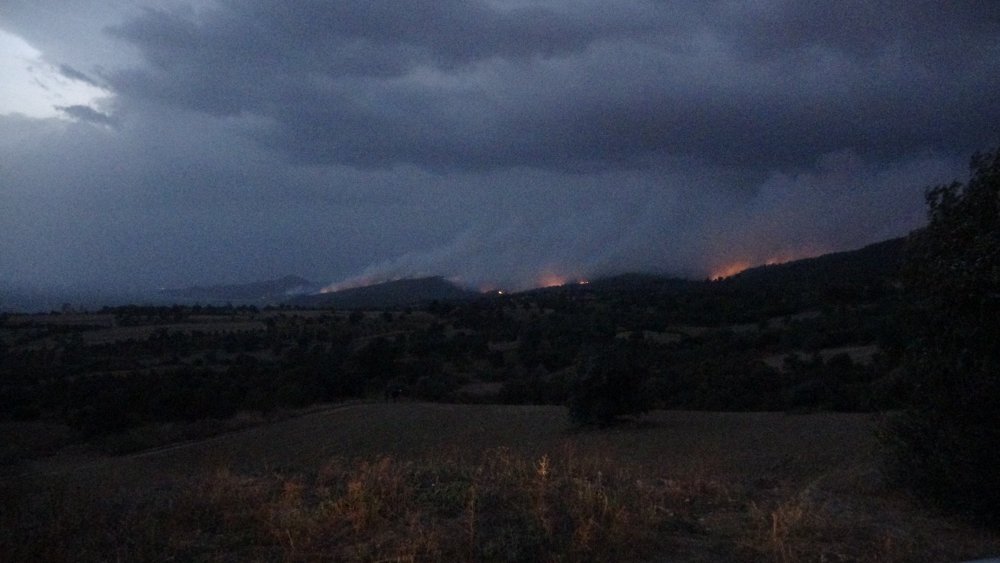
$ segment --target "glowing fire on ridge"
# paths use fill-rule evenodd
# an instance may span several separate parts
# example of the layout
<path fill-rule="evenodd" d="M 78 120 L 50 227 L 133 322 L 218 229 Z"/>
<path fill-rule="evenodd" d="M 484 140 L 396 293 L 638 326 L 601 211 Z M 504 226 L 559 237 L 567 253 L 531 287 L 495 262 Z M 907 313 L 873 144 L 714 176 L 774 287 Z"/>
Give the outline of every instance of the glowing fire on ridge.
<path fill-rule="evenodd" d="M 751 267 L 752 266 L 750 262 L 741 260 L 727 264 L 712 271 L 710 275 L 710 279 L 715 280 L 727 278 L 735 275 Z"/>
<path fill-rule="evenodd" d="M 728 263 L 712 270 L 709 279 L 715 280 L 724 279 L 738 274 L 750 268 L 760 265 L 765 265 L 770 266 L 813 257 L 820 255 L 824 251 L 815 251 L 811 249 L 796 253 L 787 252 L 771 256 L 761 263 L 754 264 L 746 260 L 739 260 Z"/>
<path fill-rule="evenodd" d="M 566 284 L 566 278 L 552 273 L 547 273 L 542 275 L 538 282 L 538 286 L 543 288 L 561 286 Z"/>

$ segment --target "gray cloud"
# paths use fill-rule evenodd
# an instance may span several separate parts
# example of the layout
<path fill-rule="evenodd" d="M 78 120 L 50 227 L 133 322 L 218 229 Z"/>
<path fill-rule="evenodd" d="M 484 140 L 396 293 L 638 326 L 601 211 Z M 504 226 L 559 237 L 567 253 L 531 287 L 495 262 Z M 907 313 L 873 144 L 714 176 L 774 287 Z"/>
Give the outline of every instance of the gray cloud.
<path fill-rule="evenodd" d="M 969 154 L 1000 142 L 1000 30 L 995 2 L 769 2 L 587 1 L 249 2 L 226 0 L 189 6 L 151 0 L 141 10 L 123 1 L 79 29 L 107 28 L 102 38 L 80 37 L 81 52 L 73 53 L 73 19 L 48 2 L 49 14 L 14 0 L 14 33 L 23 29 L 64 76 L 99 82 L 115 93 L 106 103 L 61 108 L 75 122 L 0 117 L 0 279 L 136 287 L 236 282 L 296 273 L 321 280 L 446 275 L 476 286 L 531 287 L 545 275 L 573 278 L 640 269 L 702 277 L 734 263 L 751 264 L 853 247 L 904 233 L 923 222 L 922 187 L 962 175 Z M 74 13 L 88 14 L 85 0 L 74 0 Z"/>
<path fill-rule="evenodd" d="M 995 139 L 1000 110 L 991 97 L 1000 85 L 995 61 L 1000 59 L 1000 32 L 993 3 L 965 3 L 943 11 L 935 2 L 762 2 L 739 8 L 727 3 L 660 2 L 623 2 L 624 9 L 550 2 L 535 8 L 501 8 L 491 3 L 456 0 L 399 4 L 361 1 L 282 4 L 227 2 L 203 13 L 151 11 L 111 30 L 140 49 L 150 65 L 112 74 L 112 82 L 121 93 L 216 115 L 256 115 L 271 122 L 261 140 L 300 162 L 376 167 L 409 163 L 436 169 L 491 169 L 509 166 L 538 166 L 565 170 L 591 166 L 631 166 L 682 153 L 740 165 L 780 166 L 808 165 L 817 154 L 851 148 L 889 158 L 920 150 L 952 150 L 977 146 Z"/>
<path fill-rule="evenodd" d="M 117 121 L 112 117 L 93 108 L 83 105 L 74 105 L 70 106 L 56 106 L 56 109 L 78 120 L 90 122 L 95 124 L 113 127 L 117 126 Z"/>
<path fill-rule="evenodd" d="M 59 65 L 59 70 L 62 75 L 73 80 L 77 80 L 95 87 L 101 88 L 102 86 L 89 76 L 82 72 L 66 64 Z"/>

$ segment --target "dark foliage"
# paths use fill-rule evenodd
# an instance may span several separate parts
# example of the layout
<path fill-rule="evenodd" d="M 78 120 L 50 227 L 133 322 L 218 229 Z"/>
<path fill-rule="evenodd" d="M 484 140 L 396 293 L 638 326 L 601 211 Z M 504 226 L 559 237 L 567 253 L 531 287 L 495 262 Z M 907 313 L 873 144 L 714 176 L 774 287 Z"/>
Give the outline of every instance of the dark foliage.
<path fill-rule="evenodd" d="M 585 362 L 581 368 L 577 379 L 574 383 L 568 404 L 570 420 L 577 426 L 595 425 L 600 426 L 608 426 L 622 418 L 644 414 L 652 408 L 652 398 L 649 390 L 647 370 L 634 351 L 627 346 L 619 345 L 611 348 Z"/>
<path fill-rule="evenodd" d="M 1000 234 L 1000 149 L 973 157 L 971 181 L 935 187 L 927 191 L 930 225 L 910 237 L 905 273 L 909 306 L 905 320 L 912 344 L 905 355 L 905 373 L 911 385 L 907 409 L 893 424 L 887 436 L 896 447 L 899 474 L 906 483 L 951 508 L 993 520 L 1000 519 L 1000 488 L 995 485 L 1000 462 Z"/>
<path fill-rule="evenodd" d="M 496 293 L 455 300 L 429 300 L 425 306 L 372 310 L 296 310 L 286 307 L 261 310 L 250 306 L 132 306 L 108 308 L 92 313 L 0 316 L 0 419 L 45 420 L 71 424 L 85 436 L 116 434 L 138 427 L 224 418 L 245 410 L 265 414 L 320 402 L 356 397 L 383 400 L 390 389 L 399 390 L 397 399 L 549 404 L 572 404 L 579 423 L 603 425 L 650 408 L 730 410 L 875 410 L 893 405 L 900 378 L 891 376 L 907 341 L 891 322 L 896 289 L 892 279 L 895 242 L 799 263 L 770 267 L 719 282 L 674 280 L 652 275 L 629 275 L 508 295 Z M 831 349 L 876 346 L 885 352 L 872 361 L 831 355 Z M 409 284 L 394 283 L 379 289 L 405 289 Z"/>

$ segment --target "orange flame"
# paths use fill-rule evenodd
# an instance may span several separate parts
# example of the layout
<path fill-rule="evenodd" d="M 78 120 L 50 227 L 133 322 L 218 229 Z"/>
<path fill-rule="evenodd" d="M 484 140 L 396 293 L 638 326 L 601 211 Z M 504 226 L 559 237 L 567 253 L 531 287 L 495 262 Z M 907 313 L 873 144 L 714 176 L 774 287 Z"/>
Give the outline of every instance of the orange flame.
<path fill-rule="evenodd" d="M 737 260 L 726 264 L 713 270 L 710 275 L 710 279 L 715 280 L 727 278 L 735 275 L 754 266 L 763 265 L 771 266 L 808 258 L 824 253 L 813 247 L 808 247 L 797 251 L 786 251 L 771 255 L 765 261 L 755 263 L 748 260 Z"/>
<path fill-rule="evenodd" d="M 727 264 L 712 271 L 710 275 L 710 279 L 717 280 L 727 278 L 735 275 L 751 267 L 751 262 L 741 260 Z"/>
<path fill-rule="evenodd" d="M 566 281 L 564 277 L 551 273 L 547 273 L 542 275 L 538 282 L 539 287 L 545 288 L 565 285 Z"/>

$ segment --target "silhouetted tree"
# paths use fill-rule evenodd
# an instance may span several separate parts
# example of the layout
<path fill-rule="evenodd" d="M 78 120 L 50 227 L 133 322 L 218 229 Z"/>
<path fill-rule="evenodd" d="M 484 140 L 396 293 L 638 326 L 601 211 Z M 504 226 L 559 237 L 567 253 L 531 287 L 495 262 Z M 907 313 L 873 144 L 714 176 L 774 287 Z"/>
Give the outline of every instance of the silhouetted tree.
<path fill-rule="evenodd" d="M 906 412 L 896 420 L 888 435 L 897 446 L 898 462 L 906 482 L 950 507 L 988 518 L 1000 518 L 1000 487 L 996 487 L 996 474 L 1000 461 L 1000 244 L 1000 149 L 972 157 L 970 181 L 964 186 L 958 182 L 928 189 L 929 225 L 911 236 L 904 272 L 909 308 L 906 320 L 913 342 L 906 355 L 905 366 L 911 386 Z"/>

